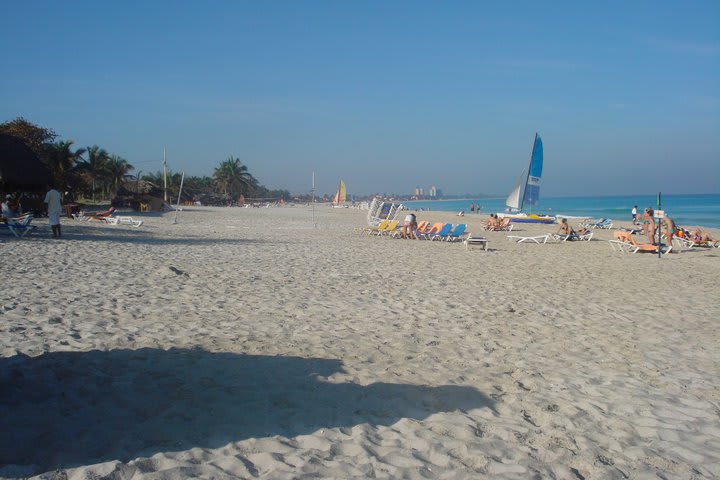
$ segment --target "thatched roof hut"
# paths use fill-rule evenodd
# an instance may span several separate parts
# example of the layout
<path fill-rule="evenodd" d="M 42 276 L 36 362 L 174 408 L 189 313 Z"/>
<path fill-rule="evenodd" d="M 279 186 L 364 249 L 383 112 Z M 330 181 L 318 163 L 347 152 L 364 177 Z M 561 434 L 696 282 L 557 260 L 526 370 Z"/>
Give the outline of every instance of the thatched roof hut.
<path fill-rule="evenodd" d="M 46 166 L 42 163 L 31 149 L 20 138 L 5 134 L 0 134 L 0 188 L 4 191 L 44 191 L 47 184 L 53 181 L 52 175 Z"/>

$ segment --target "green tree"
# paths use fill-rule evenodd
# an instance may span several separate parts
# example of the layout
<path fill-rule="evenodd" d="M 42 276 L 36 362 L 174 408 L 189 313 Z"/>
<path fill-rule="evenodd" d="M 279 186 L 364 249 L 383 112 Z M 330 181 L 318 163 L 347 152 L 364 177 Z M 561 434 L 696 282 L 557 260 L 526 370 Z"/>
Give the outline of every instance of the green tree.
<path fill-rule="evenodd" d="M 92 182 L 92 194 L 93 202 L 95 202 L 96 183 L 107 178 L 107 166 L 109 158 L 108 152 L 96 145 L 91 146 L 86 149 L 87 158 L 78 164 L 79 171 Z"/>
<path fill-rule="evenodd" d="M 17 117 L 16 119 L 0 124 L 0 133 L 8 134 L 21 139 L 26 143 L 41 160 L 45 161 L 47 157 L 47 153 L 46 146 L 52 143 L 58 135 L 53 130 L 41 127 L 32 123 L 21 117 Z"/>
<path fill-rule="evenodd" d="M 67 140 L 56 142 L 46 146 L 46 162 L 61 190 L 74 190 L 80 184 L 80 179 L 76 171 L 76 165 L 84 159 L 82 157 L 86 150 L 82 148 L 73 151 L 73 140 Z"/>
<path fill-rule="evenodd" d="M 247 166 L 243 165 L 240 160 L 231 156 L 226 160 L 221 162 L 214 172 L 213 177 L 215 180 L 217 187 L 223 195 L 228 195 L 235 197 L 242 193 L 246 193 L 249 188 L 257 184 L 256 180 L 248 171 Z"/>
<path fill-rule="evenodd" d="M 116 195 L 121 183 L 128 174 L 128 173 L 135 168 L 123 158 L 112 153 L 107 160 L 104 171 L 112 187 L 112 193 L 114 197 Z"/>

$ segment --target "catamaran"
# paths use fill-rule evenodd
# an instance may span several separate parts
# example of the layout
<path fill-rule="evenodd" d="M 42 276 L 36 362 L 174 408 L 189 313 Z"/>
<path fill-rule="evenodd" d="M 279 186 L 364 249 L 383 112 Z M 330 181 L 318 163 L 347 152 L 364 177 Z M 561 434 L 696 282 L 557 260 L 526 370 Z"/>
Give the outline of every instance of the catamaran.
<path fill-rule="evenodd" d="M 341 207 L 346 201 L 346 187 L 342 179 L 340 179 L 338 189 L 333 199 L 332 203 L 334 207 Z"/>
<path fill-rule="evenodd" d="M 524 206 L 536 206 L 539 202 L 539 190 L 543 164 L 543 147 L 541 137 L 536 133 L 529 165 L 527 169 L 523 171 L 518 181 L 506 200 L 506 204 L 510 213 L 497 213 L 498 218 L 511 218 L 513 222 L 530 223 L 555 223 L 555 217 L 544 215 L 523 212 Z"/>

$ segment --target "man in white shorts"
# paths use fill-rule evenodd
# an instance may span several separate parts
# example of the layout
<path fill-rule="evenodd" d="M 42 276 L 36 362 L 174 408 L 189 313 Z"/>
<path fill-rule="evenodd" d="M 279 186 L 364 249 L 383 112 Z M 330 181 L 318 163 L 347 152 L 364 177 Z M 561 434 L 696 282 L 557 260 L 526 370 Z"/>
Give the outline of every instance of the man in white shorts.
<path fill-rule="evenodd" d="M 402 234 L 403 238 L 416 238 L 414 234 L 417 227 L 416 217 L 414 213 L 409 213 L 405 218 L 404 222 L 404 226 Z"/>
<path fill-rule="evenodd" d="M 48 184 L 50 189 L 47 193 L 44 201 L 48 206 L 48 211 L 49 223 L 52 229 L 53 238 L 61 238 L 61 232 L 60 217 L 62 210 L 61 193 L 54 189 L 54 184 Z"/>

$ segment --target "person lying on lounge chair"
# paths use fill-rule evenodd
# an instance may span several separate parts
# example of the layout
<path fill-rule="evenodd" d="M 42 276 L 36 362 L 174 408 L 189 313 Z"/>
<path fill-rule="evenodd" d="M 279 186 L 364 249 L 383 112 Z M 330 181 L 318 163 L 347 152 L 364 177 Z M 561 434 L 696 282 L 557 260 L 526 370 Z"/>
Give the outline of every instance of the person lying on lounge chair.
<path fill-rule="evenodd" d="M 495 230 L 497 229 L 499 225 L 499 221 L 496 215 L 497 214 L 491 213 L 490 216 L 485 224 L 485 229 L 488 230 Z"/>
<path fill-rule="evenodd" d="M 28 217 L 32 217 L 34 215 L 27 213 L 22 215 L 10 217 L 0 216 L 0 223 L 11 224 L 22 224 L 26 222 Z"/>
<path fill-rule="evenodd" d="M 707 243 L 712 243 L 716 242 L 709 233 L 705 232 L 699 228 L 695 228 L 690 234 L 690 238 L 693 242 L 698 244 Z"/>
<path fill-rule="evenodd" d="M 560 227 L 558 234 L 571 236 L 576 234 L 576 233 L 568 223 L 566 218 L 562 218 L 561 220 Z"/>
<path fill-rule="evenodd" d="M 582 236 L 592 233 L 587 227 L 583 227 L 576 231 L 567 223 L 567 219 L 561 219 L 560 229 L 558 235 L 566 236 L 568 240 L 579 240 Z"/>

